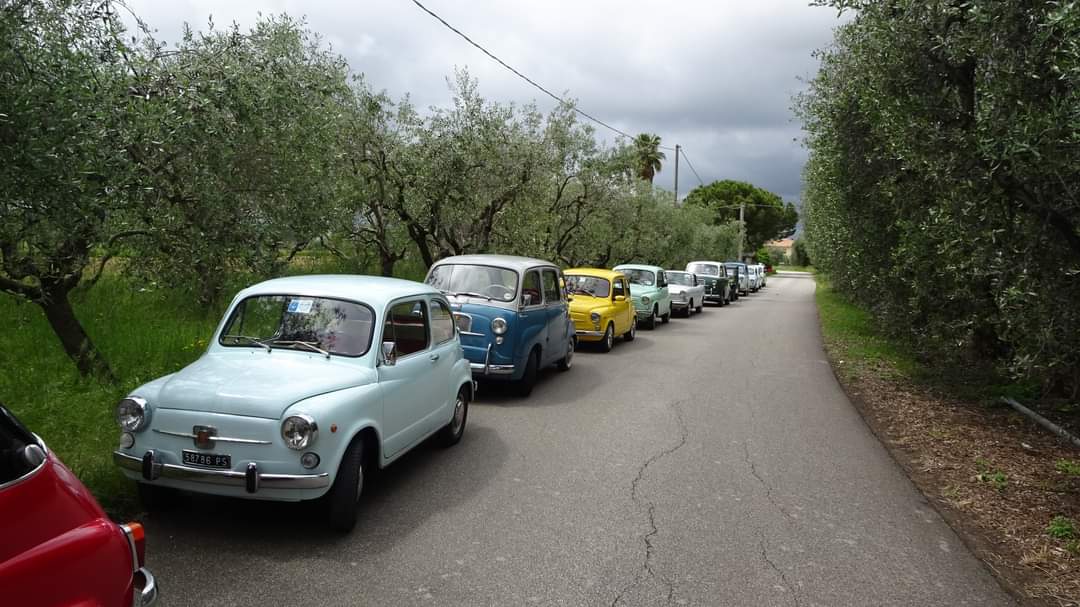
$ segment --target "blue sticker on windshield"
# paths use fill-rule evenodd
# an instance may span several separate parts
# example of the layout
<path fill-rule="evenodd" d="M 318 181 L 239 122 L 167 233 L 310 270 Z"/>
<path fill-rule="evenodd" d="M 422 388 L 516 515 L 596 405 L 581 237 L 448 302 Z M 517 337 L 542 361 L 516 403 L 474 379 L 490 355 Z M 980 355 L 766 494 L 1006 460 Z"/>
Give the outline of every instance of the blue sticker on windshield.
<path fill-rule="evenodd" d="M 299 300 L 301 299 L 294 299 L 290 301 L 287 309 L 289 313 L 293 313 L 306 314 L 310 313 L 314 301 L 310 299 Z"/>

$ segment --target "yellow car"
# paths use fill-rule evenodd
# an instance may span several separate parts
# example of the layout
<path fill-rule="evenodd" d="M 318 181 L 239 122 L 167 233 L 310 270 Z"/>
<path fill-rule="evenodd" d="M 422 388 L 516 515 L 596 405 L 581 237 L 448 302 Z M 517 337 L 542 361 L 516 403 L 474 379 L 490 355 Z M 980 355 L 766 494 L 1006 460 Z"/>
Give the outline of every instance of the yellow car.
<path fill-rule="evenodd" d="M 625 341 L 632 341 L 636 334 L 636 313 L 631 299 L 628 279 L 623 273 L 605 269 L 585 268 L 568 269 L 563 272 L 567 292 L 570 297 L 570 314 L 575 327 L 577 339 L 582 341 L 598 342 L 603 352 L 611 351 L 616 336 L 622 336 Z"/>

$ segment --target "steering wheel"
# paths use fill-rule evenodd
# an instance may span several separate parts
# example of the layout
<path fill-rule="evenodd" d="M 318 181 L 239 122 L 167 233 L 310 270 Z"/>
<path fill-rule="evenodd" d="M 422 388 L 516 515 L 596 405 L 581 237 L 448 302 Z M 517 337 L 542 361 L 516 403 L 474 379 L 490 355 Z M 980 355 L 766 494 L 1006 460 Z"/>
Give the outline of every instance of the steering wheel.
<path fill-rule="evenodd" d="M 514 291 L 501 284 L 492 284 L 484 289 L 485 294 L 490 295 L 493 299 L 506 300 L 513 299 L 514 295 Z"/>

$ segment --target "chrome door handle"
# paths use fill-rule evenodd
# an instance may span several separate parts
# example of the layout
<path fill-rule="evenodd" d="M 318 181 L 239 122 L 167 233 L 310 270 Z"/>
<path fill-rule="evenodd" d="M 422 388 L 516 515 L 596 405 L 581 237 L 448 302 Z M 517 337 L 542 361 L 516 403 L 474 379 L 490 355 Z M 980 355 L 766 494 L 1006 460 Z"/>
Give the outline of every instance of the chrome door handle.
<path fill-rule="evenodd" d="M 440 357 L 439 354 L 434 354 L 430 355 L 429 360 L 434 363 L 434 362 L 438 361 Z"/>

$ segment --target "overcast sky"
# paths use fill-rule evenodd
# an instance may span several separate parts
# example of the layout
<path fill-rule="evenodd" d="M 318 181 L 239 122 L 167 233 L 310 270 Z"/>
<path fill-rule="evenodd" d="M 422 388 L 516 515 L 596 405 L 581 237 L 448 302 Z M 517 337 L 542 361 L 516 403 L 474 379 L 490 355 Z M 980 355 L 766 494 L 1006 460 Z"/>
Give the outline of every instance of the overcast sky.
<path fill-rule="evenodd" d="M 834 9 L 809 7 L 808 0 L 686 0 L 663 3 L 617 0 L 421 0 L 423 4 L 512 66 L 550 90 L 577 99 L 580 108 L 628 133 L 655 132 L 668 145 L 681 144 L 704 183 L 727 178 L 748 181 L 794 201 L 800 196 L 800 172 L 807 155 L 800 144 L 800 126 L 790 110 L 792 96 L 817 69 L 811 52 L 828 44 L 838 20 Z M 399 98 L 408 93 L 418 108 L 447 104 L 450 94 L 445 80 L 456 67 L 465 67 L 478 79 L 482 95 L 492 100 L 522 103 L 535 100 L 543 111 L 555 103 L 478 51 L 408 0 L 229 0 L 129 0 L 129 4 L 165 41 L 176 42 L 183 21 L 201 30 L 211 15 L 219 26 L 235 21 L 244 26 L 254 23 L 259 12 L 305 16 L 310 29 L 321 34 L 373 88 Z M 655 182 L 668 189 L 673 188 L 673 152 Z M 684 162 L 680 168 L 680 195 L 699 184 Z M 613 134 L 598 126 L 598 135 L 610 141 Z"/>

